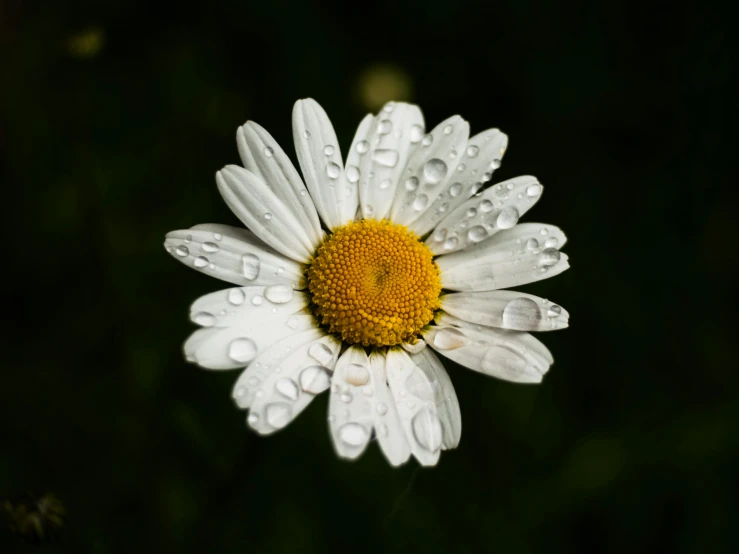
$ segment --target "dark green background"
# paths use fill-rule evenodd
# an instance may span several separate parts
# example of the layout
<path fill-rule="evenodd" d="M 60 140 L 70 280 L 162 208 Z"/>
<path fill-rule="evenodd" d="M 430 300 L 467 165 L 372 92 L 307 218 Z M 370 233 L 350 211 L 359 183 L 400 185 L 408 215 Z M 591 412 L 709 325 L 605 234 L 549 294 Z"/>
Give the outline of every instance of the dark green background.
<path fill-rule="evenodd" d="M 69 511 L 63 535 L 39 547 L 49 552 L 393 552 L 608 553 L 637 552 L 736 553 L 739 399 L 736 356 L 736 160 L 735 59 L 728 56 L 734 18 L 709 3 L 527 2 L 378 2 L 356 5 L 240 1 L 162 4 L 145 2 L 3 3 L 0 12 L 1 47 L 0 132 L 3 202 L 4 341 L 0 377 L 0 501 L 32 491 L 56 493 Z M 356 90 L 362 73 L 376 63 L 392 63 L 408 75 L 429 127 L 457 112 L 470 121 L 473 132 L 499 126 L 512 140 L 497 179 L 533 173 L 548 187 L 545 196 L 525 220 L 551 222 L 566 230 L 572 269 L 557 278 L 523 289 L 558 301 L 571 313 L 571 329 L 541 336 L 557 361 L 541 387 L 506 384 L 448 363 L 462 408 L 464 431 L 459 449 L 444 453 L 436 469 L 390 468 L 374 444 L 356 464 L 337 460 L 328 437 L 323 396 L 286 430 L 267 439 L 251 434 L 229 398 L 236 372 L 207 372 L 184 362 L 180 345 L 193 328 L 186 316 L 195 297 L 226 286 L 175 263 L 161 247 L 165 232 L 204 222 L 237 222 L 217 194 L 213 172 L 238 160 L 234 130 L 248 118 L 265 126 L 293 157 L 290 111 L 296 98 L 314 97 L 327 109 L 345 149 L 366 110 Z M 100 50 L 86 56 L 69 43 L 91 32 L 101 38 Z M 37 550 L 2 527 L 0 551 Z"/>

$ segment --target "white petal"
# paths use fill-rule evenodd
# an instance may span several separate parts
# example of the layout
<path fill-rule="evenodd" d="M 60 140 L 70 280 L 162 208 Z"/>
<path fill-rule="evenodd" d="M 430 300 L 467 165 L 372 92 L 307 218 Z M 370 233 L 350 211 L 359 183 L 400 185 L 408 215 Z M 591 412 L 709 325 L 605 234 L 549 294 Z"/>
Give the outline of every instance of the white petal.
<path fill-rule="evenodd" d="M 427 326 L 422 333 L 429 345 L 443 355 L 468 368 L 505 380 L 523 383 L 539 383 L 553 361 L 551 355 L 544 345 L 529 333 L 496 329 L 463 321 L 446 314 L 436 317 L 437 326 Z"/>
<path fill-rule="evenodd" d="M 228 369 L 244 367 L 266 348 L 285 337 L 317 326 L 314 317 L 303 310 L 307 303 L 306 294 L 291 291 L 286 285 L 274 285 L 269 287 L 240 287 L 215 292 L 199 298 L 191 307 L 191 320 L 206 328 L 193 332 L 184 345 L 185 355 L 188 360 L 208 369 Z"/>
<path fill-rule="evenodd" d="M 467 144 L 470 125 L 459 116 L 453 116 L 438 125 L 427 135 L 423 138 L 410 159 L 403 174 L 401 183 L 390 213 L 390 218 L 393 222 L 409 226 L 410 230 L 415 230 L 413 223 L 427 211 L 455 173 L 462 153 Z"/>
<path fill-rule="evenodd" d="M 443 188 L 439 188 L 438 195 L 430 201 L 427 209 L 411 226 L 414 231 L 422 236 L 431 231 L 438 222 L 477 192 L 491 179 L 494 171 L 500 164 L 503 154 L 507 147 L 508 137 L 497 129 L 489 129 L 469 139 L 467 145 L 460 154 L 460 160 L 455 170 L 444 184 Z"/>
<path fill-rule="evenodd" d="M 568 324 L 568 312 L 552 302 L 530 294 L 505 290 L 479 292 L 459 292 L 440 296 L 442 310 L 460 319 L 473 323 L 505 329 L 521 331 L 546 331 L 566 328 Z"/>
<path fill-rule="evenodd" d="M 356 183 L 350 183 L 346 178 L 338 141 L 331 122 L 323 108 L 313 98 L 297 101 L 293 110 L 293 136 L 299 161 L 306 183 L 319 214 L 329 229 L 345 224 L 353 217 L 357 207 L 357 190 Z"/>
<path fill-rule="evenodd" d="M 564 234 L 558 227 L 537 223 L 518 224 L 512 229 L 498 233 L 490 239 L 482 243 L 451 254 L 434 259 L 441 271 L 443 289 L 462 291 L 483 291 L 509 288 L 545 279 L 556 275 L 564 271 L 569 267 L 567 255 L 557 250 L 567 241 Z"/>
<path fill-rule="evenodd" d="M 517 223 L 519 218 L 531 208 L 541 196 L 543 188 L 533 176 L 521 176 L 493 186 L 464 202 L 446 216 L 436 227 L 431 235 L 427 238 L 426 243 L 434 254 L 450 253 L 487 240 L 499 231 L 512 228 Z"/>
<path fill-rule="evenodd" d="M 307 191 L 299 174 L 286 154 L 269 133 L 255 122 L 249 121 L 237 130 L 237 142 L 240 155 L 246 169 L 251 172 L 268 185 L 270 189 L 292 213 L 314 245 L 318 244 L 324 236 L 313 201 Z"/>
<path fill-rule="evenodd" d="M 289 208 L 275 193 L 273 189 L 251 172 L 239 166 L 229 165 L 217 173 L 216 179 L 219 190 L 227 204 L 242 222 L 266 243 L 281 253 L 296 261 L 305 263 L 309 261 L 320 241 L 315 239 L 309 229 L 305 228 L 293 209 Z"/>
<path fill-rule="evenodd" d="M 353 205 L 348 203 L 344 205 L 343 218 L 344 223 L 361 218 L 361 213 L 359 213 L 359 180 L 361 176 L 361 171 L 362 159 L 369 155 L 369 135 L 375 124 L 375 117 L 368 113 L 361 122 L 356 132 L 351 146 L 346 158 L 345 175 L 347 186 L 350 187 L 351 194 L 350 198 L 354 203 Z"/>
<path fill-rule="evenodd" d="M 177 260 L 206 274 L 237 285 L 262 285 L 283 284 L 288 285 L 297 290 L 304 288 L 303 266 L 273 250 L 248 230 L 225 225 L 205 224 L 195 226 L 190 229 L 173 231 L 166 235 L 165 248 Z"/>
<path fill-rule="evenodd" d="M 403 171 L 410 156 L 418 145 L 411 140 L 422 135 L 424 124 L 422 113 L 417 106 L 403 103 L 393 103 L 385 106 L 375 120 L 367 139 L 369 151 L 362 159 L 360 169 L 359 193 L 361 210 L 364 218 L 373 218 L 379 220 L 387 217 L 397 190 L 399 181 L 404 175 Z"/>
<path fill-rule="evenodd" d="M 432 379 L 432 372 L 428 371 L 428 366 L 424 364 L 427 370 L 421 369 L 407 353 L 398 347 L 387 351 L 386 364 L 387 379 L 412 453 L 422 465 L 430 466 L 437 464 L 444 439 L 443 425 L 439 415 L 437 405 L 437 396 L 440 385 L 438 379 Z"/>
<path fill-rule="evenodd" d="M 374 350 L 370 355 L 370 389 L 363 388 L 362 393 L 368 396 L 374 416 L 374 427 L 377 438 L 384 455 L 393 466 L 398 466 L 407 461 L 410 455 L 410 447 L 391 392 L 386 382 L 385 363 L 385 354 Z"/>
<path fill-rule="evenodd" d="M 266 435 L 283 428 L 302 412 L 317 394 L 328 388 L 331 373 L 341 348 L 340 340 L 326 335 L 321 329 L 311 329 L 286 338 L 272 345 L 259 355 L 240 376 L 233 389 L 233 399 L 241 409 L 250 408 L 247 423 L 260 434 Z M 314 355 L 316 350 L 326 354 L 326 358 L 320 356 L 322 364 Z"/>
<path fill-rule="evenodd" d="M 361 389 L 369 384 L 371 377 L 369 358 L 362 347 L 352 346 L 344 352 L 337 362 L 332 379 L 331 392 L 329 403 L 329 422 L 333 443 L 337 454 L 341 457 L 351 459 L 357 458 L 365 449 L 370 439 L 374 423 L 374 416 L 371 403 L 363 394 Z"/>
<path fill-rule="evenodd" d="M 434 388 L 434 399 L 437 409 L 437 413 L 442 424 L 443 434 L 442 449 L 454 449 L 460 442 L 462 425 L 459 403 L 453 386 L 448 374 L 444 368 L 441 362 L 431 349 L 427 348 L 416 354 L 411 354 L 411 359 L 424 374 L 427 378 L 429 383 Z"/>

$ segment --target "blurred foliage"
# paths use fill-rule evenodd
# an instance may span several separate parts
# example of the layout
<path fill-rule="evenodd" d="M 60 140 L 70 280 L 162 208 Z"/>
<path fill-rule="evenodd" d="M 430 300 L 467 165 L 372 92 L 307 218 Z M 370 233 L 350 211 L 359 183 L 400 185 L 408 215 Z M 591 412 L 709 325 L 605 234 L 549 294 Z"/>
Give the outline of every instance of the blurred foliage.
<path fill-rule="evenodd" d="M 49 542 L 28 541 L 7 526 L 0 531 L 0 551 L 93 552 L 392 552 L 619 553 L 626 552 L 727 553 L 739 551 L 736 531 L 739 412 L 736 341 L 737 261 L 735 242 L 736 61 L 729 56 L 733 17 L 711 4 L 508 2 L 376 2 L 357 15 L 348 4 L 226 1 L 170 5 L 132 1 L 39 3 L 29 0 L 0 3 L 0 51 L 4 78 L 0 93 L 0 180 L 12 203 L 5 208 L 7 294 L 0 410 L 0 500 L 12 501 L 29 490 L 51 491 L 67 509 L 65 532 Z M 326 398 L 319 398 L 291 427 L 266 440 L 249 433 L 229 397 L 234 372 L 207 373 L 184 362 L 180 346 L 192 328 L 185 315 L 192 299 L 225 285 L 177 265 L 161 248 L 165 232 L 203 222 L 236 223 L 214 187 L 214 171 L 238 160 L 234 137 L 237 125 L 254 118 L 291 152 L 290 110 L 295 99 L 311 95 L 328 110 L 345 149 L 368 105 L 380 103 L 387 87 L 421 105 L 430 126 L 458 112 L 478 131 L 495 126 L 510 134 L 511 146 L 497 178 L 535 173 L 549 191 L 526 219 L 551 222 L 566 229 L 572 270 L 524 290 L 553 299 L 571 312 L 571 329 L 543 336 L 557 362 L 541 387 L 498 382 L 448 363 L 462 408 L 465 430 L 459 450 L 445 453 L 435 469 L 390 469 L 374 445 L 356 464 L 336 460 L 325 425 Z"/>

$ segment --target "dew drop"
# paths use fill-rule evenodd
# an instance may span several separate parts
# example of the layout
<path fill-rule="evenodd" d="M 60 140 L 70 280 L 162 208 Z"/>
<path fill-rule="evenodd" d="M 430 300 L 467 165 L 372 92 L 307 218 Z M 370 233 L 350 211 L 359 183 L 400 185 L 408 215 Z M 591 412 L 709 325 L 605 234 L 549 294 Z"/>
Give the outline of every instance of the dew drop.
<path fill-rule="evenodd" d="M 420 194 L 422 195 L 417 196 L 413 203 L 414 210 L 419 211 L 423 210 L 428 204 L 428 196 L 424 194 Z"/>
<path fill-rule="evenodd" d="M 351 363 L 345 368 L 345 378 L 348 383 L 355 386 L 361 386 L 368 383 L 370 376 L 368 369 L 364 366 L 359 364 Z"/>
<path fill-rule="evenodd" d="M 311 136 L 310 132 L 308 130 L 304 130 L 302 134 L 305 139 L 309 139 Z"/>
<path fill-rule="evenodd" d="M 258 423 L 260 419 L 258 414 L 254 413 L 250 413 L 247 418 L 247 420 L 250 425 L 254 425 Z"/>
<path fill-rule="evenodd" d="M 292 316 L 286 320 L 286 324 L 289 328 L 294 330 L 298 328 L 298 320 L 296 317 Z"/>
<path fill-rule="evenodd" d="M 282 304 L 290 301 L 293 297 L 294 292 L 292 287 L 287 285 L 273 285 L 265 288 L 265 296 L 271 303 Z"/>
<path fill-rule="evenodd" d="M 192 235 L 187 235 L 185 239 L 184 240 L 185 243 L 190 243 L 192 240 Z"/>
<path fill-rule="evenodd" d="M 346 169 L 346 173 L 347 179 L 350 183 L 355 183 L 359 180 L 360 176 L 360 171 L 358 167 L 353 165 L 349 165 Z"/>
<path fill-rule="evenodd" d="M 451 327 L 441 327 L 436 333 L 434 337 L 434 345 L 438 348 L 444 350 L 451 350 L 459 348 L 467 344 L 467 337 L 462 332 L 455 328 Z"/>
<path fill-rule="evenodd" d="M 377 149 L 372 151 L 371 157 L 373 161 L 383 166 L 388 167 L 395 167 L 398 161 L 399 157 L 398 152 L 392 149 Z"/>
<path fill-rule="evenodd" d="M 335 150 L 335 147 L 331 145 L 326 145 L 323 151 L 326 156 L 330 156 L 334 154 Z"/>
<path fill-rule="evenodd" d="M 470 228 L 468 232 L 468 236 L 469 240 L 475 243 L 479 242 L 487 237 L 487 230 L 481 225 L 477 225 L 471 228 Z"/>
<path fill-rule="evenodd" d="M 543 245 L 547 248 L 554 248 L 558 246 L 558 239 L 554 237 L 549 237 L 551 238 L 546 239 Z"/>
<path fill-rule="evenodd" d="M 449 190 L 449 193 L 451 197 L 457 197 L 461 193 L 463 186 L 461 183 L 457 182 L 452 185 Z"/>
<path fill-rule="evenodd" d="M 381 415 L 385 415 L 388 411 L 388 406 L 384 403 L 378 403 L 376 406 L 376 410 L 377 414 Z"/>
<path fill-rule="evenodd" d="M 547 313 L 548 317 L 553 318 L 558 316 L 562 314 L 562 309 L 559 305 L 553 304 L 552 304 L 549 308 Z"/>
<path fill-rule="evenodd" d="M 245 299 L 245 295 L 244 291 L 240 288 L 231 288 L 228 293 L 228 300 L 231 304 L 236 305 L 241 305 Z"/>
<path fill-rule="evenodd" d="M 426 162 L 423 167 L 423 173 L 426 181 L 431 184 L 437 184 L 443 180 L 446 175 L 448 169 L 446 163 L 438 158 L 434 158 Z"/>
<path fill-rule="evenodd" d="M 438 416 L 427 407 L 425 407 L 418 412 L 413 418 L 412 423 L 413 434 L 419 444 L 426 450 L 430 452 L 435 452 L 440 448 L 442 440 L 442 427 Z"/>
<path fill-rule="evenodd" d="M 259 295 L 256 295 L 252 298 L 251 303 L 256 306 L 262 305 L 263 301 L 263 297 Z"/>
<path fill-rule="evenodd" d="M 491 162 L 490 166 L 492 170 L 493 169 L 494 170 L 499 168 L 501 164 L 501 160 L 499 159 L 495 159 Z"/>
<path fill-rule="evenodd" d="M 446 125 L 443 130 L 443 133 L 447 135 L 451 134 L 451 133 L 453 130 L 453 126 L 451 125 Z"/>
<path fill-rule="evenodd" d="M 263 150 L 265 156 L 269 158 L 272 158 L 274 155 L 274 151 L 271 147 L 265 146 Z"/>
<path fill-rule="evenodd" d="M 179 257 L 184 257 L 188 256 L 189 252 L 189 250 L 186 246 L 182 245 L 176 247 L 175 252 Z"/>
<path fill-rule="evenodd" d="M 193 318 L 194 323 L 204 327 L 213 327 L 216 323 L 216 317 L 212 314 L 208 312 L 200 312 L 195 314 Z"/>
<path fill-rule="evenodd" d="M 265 410 L 267 423 L 275 428 L 279 429 L 287 425 L 290 421 L 292 417 L 292 409 L 290 405 L 284 402 L 275 402 L 267 405 Z"/>
<path fill-rule="evenodd" d="M 334 179 L 338 179 L 340 172 L 340 168 L 337 164 L 333 162 L 329 162 L 326 167 L 326 172 L 329 178 Z"/>
<path fill-rule="evenodd" d="M 393 127 L 393 125 L 391 121 L 387 119 L 383 119 L 385 120 L 381 120 L 378 124 L 378 128 L 377 130 L 378 134 L 387 134 L 391 132 Z"/>
<path fill-rule="evenodd" d="M 480 209 L 484 212 L 489 212 L 494 208 L 493 204 L 490 200 L 486 199 L 480 203 Z"/>
<path fill-rule="evenodd" d="M 536 238 L 531 238 L 527 240 L 526 245 L 527 249 L 531 250 L 535 250 L 539 247 L 539 243 Z"/>
<path fill-rule="evenodd" d="M 329 364 L 333 358 L 333 352 L 325 343 L 318 342 L 311 345 L 308 350 L 308 354 L 322 365 L 325 366 Z"/>
<path fill-rule="evenodd" d="M 440 242 L 444 241 L 446 237 L 447 233 L 447 229 L 445 228 L 441 228 L 443 229 L 440 229 L 435 232 L 433 237 L 435 241 Z"/>
<path fill-rule="evenodd" d="M 458 244 L 459 241 L 457 237 L 453 236 L 447 239 L 444 244 L 444 249 L 447 250 L 451 250 L 455 248 Z"/>
<path fill-rule="evenodd" d="M 276 382 L 275 387 L 276 391 L 286 398 L 290 400 L 297 400 L 299 394 L 299 390 L 297 385 L 293 379 L 289 378 L 283 377 Z"/>
<path fill-rule="evenodd" d="M 322 366 L 317 365 L 308 367 L 302 370 L 299 376 L 300 387 L 306 392 L 313 394 L 318 394 L 329 388 L 330 384 L 330 375 L 327 369 Z"/>
<path fill-rule="evenodd" d="M 538 184 L 534 184 L 527 187 L 526 192 L 527 196 L 531 197 L 535 197 L 540 195 L 542 191 L 543 187 Z"/>
<path fill-rule="evenodd" d="M 219 246 L 214 243 L 210 242 L 205 242 L 202 247 L 205 252 L 209 253 L 213 253 L 217 252 L 220 248 Z"/>
<path fill-rule="evenodd" d="M 249 253 L 242 255 L 242 273 L 247 280 L 251 281 L 257 278 L 259 274 L 260 270 L 260 260 L 256 255 Z"/>
<path fill-rule="evenodd" d="M 426 134 L 423 138 L 421 142 L 422 146 L 427 147 L 429 146 L 434 142 L 433 135 L 430 134 Z"/>
<path fill-rule="evenodd" d="M 406 190 L 411 191 L 412 191 L 416 190 L 419 184 L 419 181 L 417 177 L 413 176 L 408 178 L 405 182 L 405 186 Z"/>
<path fill-rule="evenodd" d="M 366 153 L 369 149 L 369 143 L 366 141 L 361 141 L 356 144 L 356 150 L 361 154 L 362 154 Z"/>
<path fill-rule="evenodd" d="M 473 217 L 477 215 L 477 209 L 473 207 L 472 207 L 467 210 L 465 215 L 469 218 Z"/>
<path fill-rule="evenodd" d="M 421 125 L 413 124 L 410 129 L 410 139 L 411 143 L 415 144 L 422 140 L 424 133 L 424 129 Z"/>
<path fill-rule="evenodd" d="M 198 268 L 202 268 L 206 267 L 209 263 L 209 261 L 206 257 L 202 256 L 198 256 L 194 261 L 194 266 Z"/>
<path fill-rule="evenodd" d="M 273 218 L 273 214 L 269 212 L 266 212 L 263 216 L 265 220 L 270 220 Z"/>
<path fill-rule="evenodd" d="M 476 158 L 479 153 L 479 147 L 474 145 L 471 145 L 467 147 L 466 152 L 467 156 L 471 158 Z"/>
<path fill-rule="evenodd" d="M 496 222 L 497 227 L 501 229 L 508 229 L 513 227 L 518 222 L 519 214 L 518 210 L 514 207 L 510 207 L 501 211 L 498 215 Z"/>
<path fill-rule="evenodd" d="M 230 358 L 239 363 L 245 363 L 255 359 L 257 352 L 257 348 L 255 342 L 248 338 L 239 338 L 232 340 L 228 348 L 228 354 Z"/>
<path fill-rule="evenodd" d="M 346 444 L 350 446 L 360 446 L 368 440 L 369 434 L 364 427 L 356 423 L 346 423 L 338 430 L 339 438 Z"/>
<path fill-rule="evenodd" d="M 345 403 L 349 403 L 353 400 L 353 396 L 350 392 L 346 391 L 340 395 L 340 398 L 341 402 Z"/>
<path fill-rule="evenodd" d="M 506 305 L 503 311 L 502 318 L 503 326 L 507 329 L 523 331 L 537 329 L 542 316 L 541 311 L 538 305 L 534 300 L 524 297 L 520 297 L 512 300 Z"/>
<path fill-rule="evenodd" d="M 391 179 L 387 178 L 389 179 L 385 179 L 379 183 L 379 188 L 383 190 L 389 188 L 392 183 Z"/>
<path fill-rule="evenodd" d="M 561 256 L 560 252 L 553 248 L 547 248 L 541 252 L 539 259 L 539 266 L 549 267 L 554 265 L 560 260 Z"/>

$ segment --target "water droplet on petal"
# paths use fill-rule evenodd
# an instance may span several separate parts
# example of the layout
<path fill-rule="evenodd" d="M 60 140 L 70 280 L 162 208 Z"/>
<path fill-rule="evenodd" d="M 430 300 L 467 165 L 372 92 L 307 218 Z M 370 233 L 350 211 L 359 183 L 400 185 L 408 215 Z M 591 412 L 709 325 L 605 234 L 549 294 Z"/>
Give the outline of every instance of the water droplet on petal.
<path fill-rule="evenodd" d="M 465 215 L 469 218 L 473 217 L 477 215 L 477 209 L 473 207 L 472 207 L 467 210 Z"/>
<path fill-rule="evenodd" d="M 331 349 L 325 344 L 320 342 L 316 342 L 310 346 L 308 350 L 308 354 L 322 365 L 325 366 L 329 364 L 333 358 L 333 353 Z"/>
<path fill-rule="evenodd" d="M 441 228 L 434 233 L 433 237 L 435 241 L 440 242 L 444 241 L 446 237 L 447 233 L 447 229 L 445 228 Z"/>
<path fill-rule="evenodd" d="M 236 305 L 241 305 L 245 299 L 245 295 L 244 291 L 240 288 L 231 288 L 228 293 L 228 300 L 231 304 Z"/>
<path fill-rule="evenodd" d="M 265 220 L 270 220 L 273 218 L 273 214 L 268 212 L 266 212 L 263 216 Z"/>
<path fill-rule="evenodd" d="M 539 247 L 539 243 L 535 238 L 531 238 L 527 240 L 526 245 L 527 249 L 531 250 L 535 250 Z"/>
<path fill-rule="evenodd" d="M 369 149 L 369 143 L 366 141 L 361 141 L 356 144 L 356 150 L 361 154 L 362 154 L 366 153 Z"/>
<path fill-rule="evenodd" d="M 325 367 L 316 365 L 308 367 L 302 370 L 299 377 L 300 386 L 305 391 L 312 394 L 318 394 L 329 388 L 330 384 L 330 376 L 329 372 Z"/>
<path fill-rule="evenodd" d="M 299 394 L 299 390 L 297 385 L 294 380 L 289 378 L 283 377 L 276 382 L 275 387 L 278 393 L 287 398 L 291 400 L 297 400 Z"/>
<path fill-rule="evenodd" d="M 540 195 L 542 191 L 543 187 L 538 184 L 534 184 L 527 187 L 526 192 L 527 196 L 531 197 L 535 197 Z"/>
<path fill-rule="evenodd" d="M 384 403 L 381 402 L 376 405 L 376 412 L 380 415 L 385 415 L 388 411 L 388 406 Z"/>
<path fill-rule="evenodd" d="M 382 180 L 379 184 L 379 188 L 383 190 L 389 188 L 392 183 L 391 179 L 388 179 L 390 178 Z"/>
<path fill-rule="evenodd" d="M 444 249 L 446 250 L 450 250 L 454 249 L 458 245 L 459 239 L 456 237 L 452 236 L 447 239 L 444 244 Z"/>
<path fill-rule="evenodd" d="M 194 266 L 198 268 L 202 268 L 206 267 L 209 263 L 209 261 L 206 257 L 202 256 L 198 256 L 194 261 Z"/>
<path fill-rule="evenodd" d="M 558 239 L 554 237 L 549 237 L 551 238 L 546 239 L 543 245 L 547 248 L 553 248 L 557 247 L 558 243 Z"/>
<path fill-rule="evenodd" d="M 449 190 L 449 193 L 451 197 L 457 197 L 461 193 L 463 186 L 461 183 L 457 182 L 452 185 Z"/>
<path fill-rule="evenodd" d="M 497 217 L 496 224 L 499 229 L 508 229 L 513 227 L 517 223 L 519 218 L 519 214 L 518 210 L 514 207 L 508 207 L 500 212 Z"/>
<path fill-rule="evenodd" d="M 419 181 L 417 177 L 413 176 L 408 178 L 405 182 L 405 186 L 406 190 L 411 191 L 412 191 L 416 190 L 419 184 Z"/>
<path fill-rule="evenodd" d="M 248 338 L 239 338 L 232 340 L 228 348 L 228 354 L 230 358 L 239 363 L 246 363 L 254 359 L 257 353 L 257 348 L 255 342 Z"/>
<path fill-rule="evenodd" d="M 249 253 L 242 255 L 242 272 L 245 278 L 250 281 L 256 279 L 259 274 L 260 270 L 260 260 L 256 255 Z"/>
<path fill-rule="evenodd" d="M 339 177 L 341 169 L 337 164 L 333 162 L 329 162 L 326 167 L 326 172 L 329 178 L 333 179 L 337 179 Z"/>
<path fill-rule="evenodd" d="M 398 161 L 399 157 L 397 150 L 387 149 L 377 149 L 372 151 L 371 157 L 373 161 L 377 163 L 386 167 L 395 167 Z"/>
<path fill-rule="evenodd" d="M 415 124 L 411 126 L 410 133 L 410 139 L 411 143 L 415 144 L 422 140 L 424 133 L 424 128 L 419 125 Z"/>
<path fill-rule="evenodd" d="M 520 297 L 512 300 L 506 305 L 503 311 L 502 318 L 503 326 L 507 329 L 524 331 L 525 330 L 533 330 L 537 328 L 541 318 L 541 311 L 538 305 L 534 300 L 524 297 Z"/>
<path fill-rule="evenodd" d="M 448 168 L 445 162 L 437 158 L 435 158 L 426 162 L 423 167 L 423 173 L 426 181 L 431 184 L 436 184 L 443 180 L 446 175 Z"/>
<path fill-rule="evenodd" d="M 442 427 L 438 416 L 427 407 L 425 407 L 418 412 L 413 418 L 412 423 L 413 434 L 417 442 L 426 450 L 430 452 L 435 452 L 440 448 L 442 440 Z"/>
<path fill-rule="evenodd" d="M 370 376 L 368 369 L 364 366 L 359 364 L 351 363 L 344 369 L 346 382 L 357 387 L 368 383 Z"/>
<path fill-rule="evenodd" d="M 413 203 L 414 210 L 419 211 L 423 210 L 428 204 L 428 196 L 424 194 L 420 194 L 422 195 L 417 196 Z"/>
<path fill-rule="evenodd" d="M 189 250 L 186 246 L 182 245 L 176 247 L 175 252 L 179 257 L 184 257 L 188 256 L 189 252 Z"/>
<path fill-rule="evenodd" d="M 471 145 L 467 147 L 466 152 L 468 157 L 473 158 L 477 157 L 479 153 L 479 147 L 474 145 Z"/>
<path fill-rule="evenodd" d="M 305 139 L 309 139 L 311 136 L 310 132 L 308 130 L 304 130 L 302 134 Z"/>
<path fill-rule="evenodd" d="M 433 342 L 436 347 L 442 350 L 451 350 L 459 348 L 467 344 L 467 337 L 459 330 L 453 327 L 442 327 L 435 334 Z"/>
<path fill-rule="evenodd" d="M 340 400 L 344 403 L 349 403 L 353 400 L 353 396 L 350 392 L 346 391 L 340 395 Z"/>
<path fill-rule="evenodd" d="M 353 165 L 349 165 L 346 169 L 346 173 L 347 179 L 350 183 L 355 183 L 359 180 L 360 176 L 360 172 L 359 168 Z"/>
<path fill-rule="evenodd" d="M 202 247 L 205 252 L 209 253 L 213 253 L 217 252 L 220 248 L 217 244 L 210 242 L 205 242 Z"/>
<path fill-rule="evenodd" d="M 184 240 L 185 243 L 190 243 L 192 240 L 192 235 L 187 235 L 185 239 Z"/>
<path fill-rule="evenodd" d="M 323 151 L 326 156 L 330 156 L 334 154 L 335 150 L 335 147 L 331 145 L 326 145 L 328 146 L 325 146 Z"/>
<path fill-rule="evenodd" d="M 488 233 L 486 229 L 482 225 L 478 225 L 469 229 L 468 233 L 468 237 L 470 241 L 474 242 L 478 242 L 486 238 Z"/>
<path fill-rule="evenodd" d="M 429 134 L 426 134 L 423 138 L 421 142 L 422 146 L 426 147 L 430 146 L 433 142 L 433 135 Z"/>
<path fill-rule="evenodd" d="M 377 130 L 378 134 L 387 134 L 391 132 L 393 127 L 392 122 L 387 119 L 386 119 L 379 121 Z"/>
<path fill-rule="evenodd" d="M 489 212 L 494 208 L 493 204 L 490 200 L 484 199 L 480 204 L 480 209 L 484 212 Z"/>
<path fill-rule="evenodd" d="M 278 304 L 286 303 L 292 299 L 294 294 L 293 287 L 286 285 L 273 285 L 266 288 L 264 294 L 267 299 L 271 302 Z"/>
<path fill-rule="evenodd" d="M 265 156 L 269 158 L 272 158 L 274 155 L 274 151 L 271 147 L 265 146 L 263 150 Z"/>
<path fill-rule="evenodd" d="M 493 169 L 497 169 L 499 168 L 501 164 L 501 160 L 499 159 L 495 159 L 491 162 L 490 167 Z"/>
<path fill-rule="evenodd" d="M 451 134 L 451 133 L 453 130 L 453 126 L 451 125 L 446 125 L 443 130 L 443 133 L 447 135 Z"/>
<path fill-rule="evenodd" d="M 260 419 L 258 414 L 254 413 L 250 413 L 247 418 L 247 420 L 250 425 L 254 425 L 258 423 L 259 419 Z"/>
<path fill-rule="evenodd" d="M 252 299 L 251 302 L 253 305 L 258 306 L 262 304 L 263 302 L 263 297 L 259 295 L 255 295 Z"/>
<path fill-rule="evenodd" d="M 193 321 L 197 324 L 204 327 L 211 327 L 216 324 L 216 317 L 212 314 L 208 312 L 199 312 L 193 316 Z"/>
<path fill-rule="evenodd" d="M 553 304 L 549 307 L 549 308 L 547 313 L 548 317 L 553 318 L 558 316 L 562 313 L 562 309 L 559 305 Z"/>
<path fill-rule="evenodd" d="M 339 438 L 345 443 L 350 446 L 360 446 L 368 440 L 369 434 L 364 427 L 356 423 L 346 423 L 338 431 Z"/>
<path fill-rule="evenodd" d="M 288 403 L 282 402 L 275 402 L 267 405 L 265 410 L 266 412 L 266 421 L 274 428 L 279 429 L 287 425 L 292 418 L 292 408 Z"/>
<path fill-rule="evenodd" d="M 539 266 L 549 267 L 555 265 L 559 261 L 561 257 L 561 253 L 557 250 L 553 248 L 547 248 L 540 253 L 539 260 Z"/>

